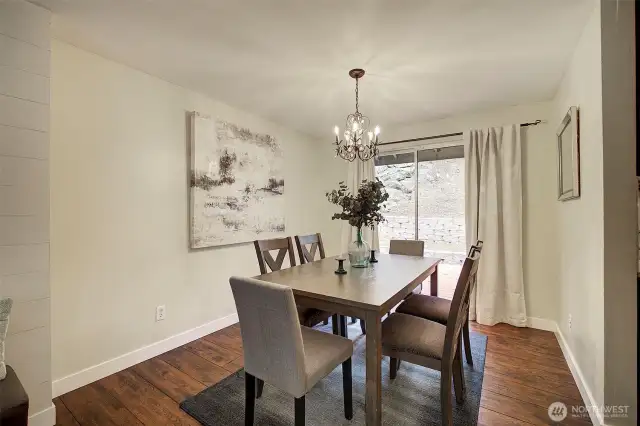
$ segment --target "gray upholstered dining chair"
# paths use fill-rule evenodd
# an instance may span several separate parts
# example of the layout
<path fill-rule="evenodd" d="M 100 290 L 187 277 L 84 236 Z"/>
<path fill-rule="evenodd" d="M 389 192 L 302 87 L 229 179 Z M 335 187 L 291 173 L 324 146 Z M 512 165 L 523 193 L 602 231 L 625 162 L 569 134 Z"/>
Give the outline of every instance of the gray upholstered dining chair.
<path fill-rule="evenodd" d="M 390 240 L 389 254 L 398 254 L 403 255 L 423 257 L 424 255 L 424 241 L 418 240 Z M 421 293 L 423 288 L 423 284 L 421 283 L 414 289 L 413 293 L 417 294 Z"/>
<path fill-rule="evenodd" d="M 419 294 L 414 294 L 403 302 L 397 307 L 396 312 L 412 315 L 431 320 L 446 325 L 452 301 L 434 296 Z M 470 341 L 469 314 L 468 309 L 465 313 L 465 318 L 463 330 L 463 334 L 466 362 L 472 366 L 473 362 Z M 472 257 L 476 253 L 480 256 L 483 245 L 483 241 L 479 240 L 476 244 L 471 246 L 468 257 Z M 476 281 L 475 276 L 471 283 L 470 292 L 475 288 Z"/>
<path fill-rule="evenodd" d="M 349 339 L 301 326 L 298 320 L 297 310 L 291 288 L 282 285 L 260 281 L 255 279 L 232 277 L 230 282 L 239 317 L 243 345 L 245 373 L 245 425 L 252 425 L 254 418 L 257 378 L 295 397 L 295 426 L 305 425 L 305 396 L 315 384 L 334 370 L 338 365 L 342 364 L 345 418 L 351 419 L 353 414 L 352 401 L 352 371 L 351 358 L 353 351 L 353 344 Z"/>
<path fill-rule="evenodd" d="M 391 358 L 390 367 L 390 378 L 395 379 L 401 360 L 424 366 L 432 369 L 441 371 L 441 392 L 442 426 L 452 426 L 451 382 L 453 377 L 456 401 L 461 404 L 465 398 L 465 390 L 464 377 L 461 358 L 461 334 L 469 304 L 471 283 L 477 272 L 479 253 L 474 251 L 473 257 L 466 257 L 454 294 L 446 325 L 419 317 L 396 312 L 390 315 L 382 324 L 382 344 L 383 354 Z"/>

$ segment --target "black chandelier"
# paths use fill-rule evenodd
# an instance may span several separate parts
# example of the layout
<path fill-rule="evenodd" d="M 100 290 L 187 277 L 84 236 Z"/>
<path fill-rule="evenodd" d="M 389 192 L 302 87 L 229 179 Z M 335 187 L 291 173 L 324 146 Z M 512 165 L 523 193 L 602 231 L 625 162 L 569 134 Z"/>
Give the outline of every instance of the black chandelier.
<path fill-rule="evenodd" d="M 356 80 L 355 96 L 356 100 L 356 112 L 347 116 L 344 133 L 344 140 L 339 139 L 340 130 L 338 126 L 334 126 L 335 137 L 336 155 L 345 160 L 352 162 L 357 158 L 363 161 L 368 161 L 378 155 L 378 137 L 380 133 L 380 129 L 377 125 L 373 131 L 369 131 L 370 119 L 359 112 L 359 79 L 363 77 L 366 72 L 362 69 L 353 69 L 349 71 L 349 75 Z M 368 144 L 363 140 L 366 134 L 368 138 Z"/>

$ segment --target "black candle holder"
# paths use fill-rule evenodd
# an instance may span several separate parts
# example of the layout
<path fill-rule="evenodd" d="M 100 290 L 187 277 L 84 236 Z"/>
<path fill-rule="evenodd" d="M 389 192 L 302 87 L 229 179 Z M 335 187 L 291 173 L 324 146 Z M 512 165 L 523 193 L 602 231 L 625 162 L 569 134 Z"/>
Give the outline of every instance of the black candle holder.
<path fill-rule="evenodd" d="M 372 263 L 377 263 L 378 261 L 375 256 L 375 250 L 371 250 L 371 254 L 369 262 Z"/>
<path fill-rule="evenodd" d="M 347 274 L 347 272 L 344 268 L 344 261 L 347 259 L 342 258 L 338 258 L 336 259 L 338 262 L 338 268 L 335 272 L 335 274 L 342 275 Z"/>

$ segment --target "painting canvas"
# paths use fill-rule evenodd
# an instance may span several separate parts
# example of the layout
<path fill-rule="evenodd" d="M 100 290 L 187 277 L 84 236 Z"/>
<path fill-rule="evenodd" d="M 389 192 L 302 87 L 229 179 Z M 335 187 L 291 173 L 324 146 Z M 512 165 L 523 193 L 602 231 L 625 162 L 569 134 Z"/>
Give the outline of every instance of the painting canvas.
<path fill-rule="evenodd" d="M 284 170 L 283 152 L 277 140 L 268 134 L 256 133 L 249 129 L 227 122 L 213 119 L 194 112 L 191 117 L 191 176 L 190 180 L 191 206 L 191 248 L 200 248 L 246 242 L 254 240 L 282 236 L 285 230 Z"/>

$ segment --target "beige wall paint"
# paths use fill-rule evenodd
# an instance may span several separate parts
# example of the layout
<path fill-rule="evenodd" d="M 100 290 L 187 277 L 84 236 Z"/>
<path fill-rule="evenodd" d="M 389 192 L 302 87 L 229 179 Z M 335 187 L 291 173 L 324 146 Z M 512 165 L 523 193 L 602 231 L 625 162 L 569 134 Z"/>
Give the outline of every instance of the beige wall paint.
<path fill-rule="evenodd" d="M 557 241 L 560 257 L 560 306 L 558 324 L 584 376 L 587 387 L 598 404 L 604 403 L 604 356 L 603 261 L 604 252 L 603 205 L 603 157 L 601 43 L 600 18 L 599 7 L 595 7 L 566 71 L 554 102 L 554 116 L 558 123 L 571 105 L 579 108 L 580 124 L 581 198 L 555 204 L 558 220 Z M 573 320 L 570 328 L 569 315 Z"/>
<path fill-rule="evenodd" d="M 329 152 L 318 150 L 315 142 L 300 134 L 174 85 L 55 40 L 52 47 L 51 204 L 51 249 L 53 376 L 55 380 L 235 312 L 235 308 L 228 282 L 230 275 L 254 276 L 258 271 L 253 245 L 245 244 L 189 252 L 188 213 L 186 113 L 195 110 L 274 135 L 284 145 L 286 169 L 287 234 L 321 232 L 332 233 L 328 206 L 322 195 L 330 186 Z M 166 304 L 167 319 L 155 323 L 155 308 Z M 333 244 L 331 236 L 327 235 L 328 244 Z"/>
<path fill-rule="evenodd" d="M 556 224 L 554 210 L 557 194 L 555 144 L 554 136 L 555 124 L 551 122 L 551 103 L 537 103 L 471 113 L 429 122 L 387 129 L 383 129 L 385 142 L 466 131 L 467 129 L 527 122 L 538 119 L 550 122 L 527 128 L 524 132 L 523 157 L 523 228 L 523 263 L 527 310 L 527 316 L 555 321 L 558 310 L 558 263 L 555 245 Z"/>
<path fill-rule="evenodd" d="M 608 405 L 630 405 L 628 418 L 606 418 L 607 425 L 637 425 L 637 417 L 637 203 L 636 158 L 635 41 L 634 2 L 618 2 L 602 1 L 600 6 L 602 53 L 603 172 L 604 223 L 604 402 Z"/>
<path fill-rule="evenodd" d="M 33 424 L 52 424 L 54 416 L 51 399 L 51 368 L 49 298 L 50 293 L 49 276 L 49 108 L 50 12 L 22 0 L 0 2 L 0 298 L 11 297 L 14 301 L 6 345 L 7 361 L 16 371 L 30 397 L 30 413 Z"/>

